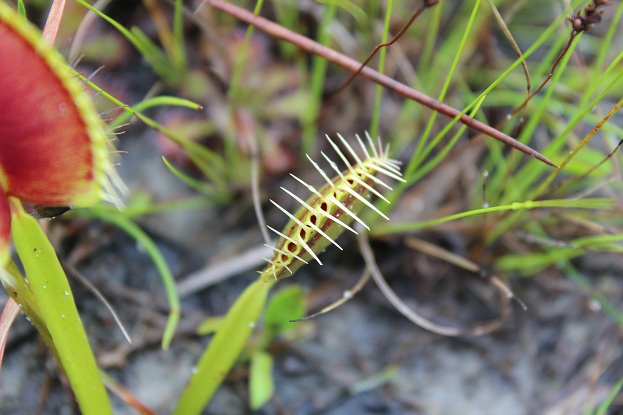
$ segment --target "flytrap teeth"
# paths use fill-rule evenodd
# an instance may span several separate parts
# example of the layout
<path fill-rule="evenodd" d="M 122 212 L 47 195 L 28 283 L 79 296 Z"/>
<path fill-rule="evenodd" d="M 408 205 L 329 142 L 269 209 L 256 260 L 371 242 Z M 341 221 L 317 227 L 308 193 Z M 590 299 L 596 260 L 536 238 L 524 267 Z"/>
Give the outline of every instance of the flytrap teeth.
<path fill-rule="evenodd" d="M 307 154 L 308 159 L 326 183 L 318 189 L 293 174 L 290 175 L 312 193 L 306 201 L 284 187 L 280 188 L 301 205 L 294 215 L 273 200 L 269 200 L 290 219 L 282 233 L 269 226 L 270 230 L 280 237 L 273 251 L 272 259 L 266 259 L 268 265 L 260 274 L 266 279 L 279 279 L 292 274 L 300 267 L 312 260 L 322 264 L 318 256 L 328 245 L 332 244 L 342 250 L 336 240 L 344 230 L 357 234 L 351 225 L 354 221 L 369 231 L 369 227 L 357 214 L 365 207 L 370 209 L 387 220 L 390 219 L 369 200 L 374 195 L 389 204 L 389 200 L 373 187 L 377 185 L 392 190 L 390 186 L 377 176 L 384 176 L 397 181 L 404 181 L 400 172 L 400 162 L 389 158 L 388 147 L 383 148 L 380 138 L 376 144 L 367 132 L 364 140 L 356 136 L 360 149 L 359 154 L 340 133 L 337 136 L 345 152 L 329 136 L 325 137 L 342 163 L 346 166 L 346 170 L 341 171 L 336 162 L 323 152 L 321 154 L 336 175 L 331 179 L 322 167 Z"/>

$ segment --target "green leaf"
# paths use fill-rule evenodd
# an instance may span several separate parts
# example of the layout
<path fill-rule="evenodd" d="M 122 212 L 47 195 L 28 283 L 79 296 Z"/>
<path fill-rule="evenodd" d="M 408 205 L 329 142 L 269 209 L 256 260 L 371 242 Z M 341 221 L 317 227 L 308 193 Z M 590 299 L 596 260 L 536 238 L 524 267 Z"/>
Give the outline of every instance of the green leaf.
<path fill-rule="evenodd" d="M 339 7 L 347 12 L 360 24 L 365 24 L 368 18 L 364 10 L 358 5 L 355 2 L 347 0 L 317 0 L 318 3 L 323 4 L 329 6 L 335 6 Z"/>
<path fill-rule="evenodd" d="M 17 7 L 18 13 L 20 16 L 25 18 L 26 17 L 26 13 L 25 6 L 23 2 L 23 0 L 18 0 Z"/>
<path fill-rule="evenodd" d="M 206 335 L 210 334 L 215 333 L 223 326 L 224 317 L 210 317 L 202 321 L 196 329 L 196 333 L 199 335 Z"/>
<path fill-rule="evenodd" d="M 253 330 L 266 302 L 267 295 L 270 289 L 276 281 L 265 282 L 260 279 L 251 284 L 238 298 L 226 315 L 222 325 L 201 358 L 173 413 L 175 415 L 198 415 L 206 405 L 233 365 L 246 343 Z"/>
<path fill-rule="evenodd" d="M 467 211 L 437 219 L 419 222 L 383 224 L 378 224 L 371 233 L 373 235 L 381 235 L 393 233 L 408 232 L 427 228 L 448 222 L 472 216 L 495 212 L 532 210 L 539 208 L 592 209 L 610 209 L 615 205 L 615 200 L 604 198 L 587 198 L 585 199 L 561 199 L 534 201 L 515 202 L 507 205 L 495 206 Z"/>
<path fill-rule="evenodd" d="M 251 409 L 256 410 L 262 407 L 270 398 L 273 394 L 274 390 L 274 383 L 272 374 L 273 366 L 273 358 L 269 353 L 262 351 L 257 351 L 251 356 L 250 379 L 249 385 L 250 405 Z"/>
<path fill-rule="evenodd" d="M 77 2 L 95 13 L 105 20 L 121 33 L 140 52 L 151 67 L 159 76 L 166 80 L 174 83 L 179 81 L 179 73 L 175 73 L 175 69 L 183 70 L 186 62 L 179 60 L 183 57 L 180 55 L 176 66 L 174 62 L 170 62 L 167 55 L 146 35 L 140 29 L 134 26 L 130 31 L 116 21 L 83 0 L 76 0 Z"/>
<path fill-rule="evenodd" d="M 65 372 L 83 414 L 88 415 L 96 415 L 113 414 L 105 388 L 101 381 L 98 368 L 74 302 L 72 292 L 63 269 L 51 244 L 35 219 L 23 211 L 17 201 L 12 208 L 12 236 L 15 247 L 26 273 L 36 306 L 48 330 L 59 359 L 59 364 Z"/>
<path fill-rule="evenodd" d="M 289 321 L 301 318 L 305 315 L 305 309 L 304 296 L 301 287 L 296 285 L 282 289 L 272 297 L 267 306 L 264 318 L 264 324 L 276 333 L 282 333 L 292 329 L 294 324 Z"/>
<path fill-rule="evenodd" d="M 0 280 L 8 293 L 19 306 L 22 311 L 35 327 L 42 337 L 46 344 L 54 354 L 57 359 L 58 357 L 52 338 L 45 324 L 38 306 L 29 284 L 23 276 L 16 265 L 13 261 L 9 261 L 4 270 L 0 270 Z M 8 274 L 5 274 L 1 271 L 4 271 Z"/>
<path fill-rule="evenodd" d="M 202 193 L 206 193 L 208 194 L 213 193 L 208 184 L 194 178 L 186 174 L 180 170 L 176 168 L 162 155 L 162 159 L 166 166 L 170 171 L 174 175 L 187 186 L 196 191 Z"/>
<path fill-rule="evenodd" d="M 623 386 L 623 379 L 622 377 L 613 388 L 608 397 L 604 401 L 597 409 L 595 412 L 595 415 L 606 415 L 609 408 L 612 404 L 619 393 Z"/>
<path fill-rule="evenodd" d="M 122 113 L 109 124 L 109 128 L 119 126 L 129 121 L 135 115 L 134 112 L 143 112 L 148 109 L 163 106 L 169 106 L 199 110 L 203 108 L 198 104 L 190 100 L 171 96 L 157 96 L 155 97 L 148 98 L 136 104 L 131 107 L 132 111 Z"/>

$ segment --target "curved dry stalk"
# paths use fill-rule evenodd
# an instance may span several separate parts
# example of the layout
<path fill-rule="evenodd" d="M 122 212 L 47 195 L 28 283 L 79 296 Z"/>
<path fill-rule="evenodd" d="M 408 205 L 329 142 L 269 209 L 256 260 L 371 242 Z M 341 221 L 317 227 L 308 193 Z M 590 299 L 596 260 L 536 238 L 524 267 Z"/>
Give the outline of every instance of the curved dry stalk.
<path fill-rule="evenodd" d="M 293 320 L 290 320 L 290 322 L 297 322 L 306 321 L 327 313 L 333 310 L 342 305 L 354 297 L 366 284 L 370 277 L 370 271 L 366 268 L 359 279 L 353 287 L 349 290 L 345 290 L 340 298 L 317 312 L 302 318 Z"/>
<path fill-rule="evenodd" d="M 513 300 L 525 311 L 527 307 L 524 302 L 515 295 L 508 285 L 495 275 L 489 275 L 476 263 L 433 244 L 424 240 L 411 236 L 405 239 L 405 244 L 412 248 L 445 261 L 458 267 L 482 276 L 487 279 L 501 292 L 506 299 Z M 505 317 L 508 313 L 504 309 L 502 315 Z"/>
<path fill-rule="evenodd" d="M 71 275 L 75 278 L 84 286 L 107 308 L 111 314 L 114 320 L 129 344 L 133 344 L 131 338 L 129 334 L 118 315 L 112 306 L 98 288 L 94 285 L 86 278 L 74 267 L 70 265 L 64 264 L 64 268 L 69 271 Z"/>
<path fill-rule="evenodd" d="M 474 262 L 446 250 L 438 246 L 424 240 L 411 236 L 405 239 L 405 244 L 412 248 L 445 261 L 458 267 L 477 274 L 481 275 L 485 278 L 501 292 L 506 299 L 513 300 L 525 311 L 527 307 L 524 302 L 515 295 L 508 285 L 495 275 L 487 275 L 481 267 Z M 504 318 L 509 313 L 504 308 L 502 314 Z"/>
<path fill-rule="evenodd" d="M 186 297 L 196 292 L 234 276 L 240 273 L 254 268 L 265 262 L 261 257 L 269 255 L 273 251 L 270 246 L 261 245 L 251 248 L 244 252 L 237 254 L 232 257 L 214 264 L 210 264 L 203 268 L 189 275 L 183 280 L 177 283 L 176 289 L 180 298 Z"/>
<path fill-rule="evenodd" d="M 260 193 L 260 165 L 259 161 L 260 157 L 260 153 L 256 135 L 252 133 L 247 135 L 251 151 L 251 190 L 254 209 L 259 226 L 265 243 L 269 245 L 273 244 L 273 243 L 268 232 L 265 217 L 262 211 Z"/>
<path fill-rule="evenodd" d="M 425 318 L 418 314 L 406 305 L 389 286 L 384 278 L 377 265 L 369 243 L 369 239 L 367 235 L 362 232 L 358 236 L 358 240 L 362 254 L 375 282 L 384 295 L 397 310 L 404 316 L 415 324 L 434 333 L 446 336 L 479 335 L 487 334 L 498 329 L 501 325 L 506 313 L 503 313 L 502 317 L 488 323 L 469 328 L 459 328 L 444 326 L 433 322 Z"/>
<path fill-rule="evenodd" d="M 406 85 L 376 71 L 366 66 L 360 72 L 362 76 L 396 93 L 430 108 L 450 118 L 458 118 L 458 121 L 476 131 L 483 133 L 551 166 L 558 167 L 552 161 L 538 152 L 500 131 L 476 120 L 447 105 L 440 102 Z M 320 56 L 333 63 L 351 72 L 357 72 L 361 65 L 358 61 L 314 41 L 262 17 L 256 15 L 246 10 L 222 0 L 204 0 L 211 6 L 228 14 L 245 23 L 250 24 L 274 37 L 295 45 L 305 51 Z"/>

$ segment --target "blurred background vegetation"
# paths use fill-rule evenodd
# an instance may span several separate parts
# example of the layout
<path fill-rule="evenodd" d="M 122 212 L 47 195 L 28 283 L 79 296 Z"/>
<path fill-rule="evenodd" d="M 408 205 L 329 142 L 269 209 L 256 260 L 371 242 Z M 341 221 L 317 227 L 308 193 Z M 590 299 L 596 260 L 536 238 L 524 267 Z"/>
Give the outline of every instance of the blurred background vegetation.
<path fill-rule="evenodd" d="M 333 152 L 322 136 L 340 133 L 349 139 L 368 131 L 389 144 L 392 157 L 402 161 L 406 182 L 388 193 L 390 223 L 364 215 L 372 230 L 369 236 L 379 269 L 398 296 L 421 316 L 465 335 L 450 338 L 426 331 L 401 316 L 372 284 L 335 311 L 302 323 L 285 323 L 333 302 L 354 285 L 366 266 L 354 237 L 340 237 L 344 253 L 329 249 L 322 257 L 323 267 L 311 264 L 281 286 L 287 292 L 271 306 L 265 326 L 253 336 L 241 361 L 205 413 L 240 414 L 251 404 L 262 414 L 446 414 L 457 413 L 553 414 L 616 413 L 623 405 L 612 393 L 623 374 L 621 339 L 623 323 L 621 154 L 615 150 L 623 136 L 623 117 L 617 112 L 623 92 L 622 4 L 617 1 L 605 8 L 602 20 L 576 36 L 568 16 L 584 16 L 587 1 L 442 1 L 425 9 L 396 43 L 379 51 L 369 66 L 522 141 L 563 167 L 554 169 L 359 76 L 338 95 L 334 95 L 351 74 L 324 59 L 261 32 L 201 1 L 184 1 L 184 14 L 174 15 L 174 1 L 108 1 L 94 5 L 115 23 L 89 13 L 81 2 L 68 2 L 55 46 L 75 63 L 77 70 L 105 92 L 93 97 L 119 144 L 119 170 L 132 191 L 122 212 L 103 206 L 67 214 L 51 223 L 50 235 L 63 262 L 96 284 L 128 326 L 134 343 L 126 344 L 105 308 L 78 283 L 74 284 L 83 318 L 99 361 L 107 373 L 158 414 L 171 411 L 214 327 L 209 317 L 223 315 L 262 265 L 263 241 L 253 205 L 253 171 L 259 184 L 257 192 L 268 224 L 280 230 L 286 219 L 268 200 L 294 210 L 297 205 L 279 189 L 283 186 L 306 199 L 308 191 L 288 175 L 292 172 L 314 186 L 323 182 L 304 155 L 321 162 L 320 151 Z M 233 3 L 361 62 L 378 44 L 394 37 L 421 5 L 418 1 L 333 1 L 277 0 Z M 0 413 L 68 413 L 72 405 L 55 370 L 37 371 L 46 358 L 30 325 L 20 321 L 9 341 L 0 394 Z M 183 313 L 169 351 L 159 349 L 169 307 L 160 277 L 174 275 Z M 50 4 L 45 0 L 25 2 L 29 19 L 42 24 Z M 248 390 L 249 358 L 261 353 L 252 380 Z M 475 336 L 472 327 L 498 327 L 491 335 Z M 520 301 L 500 295 L 502 280 Z M 114 401 L 119 414 L 133 413 L 124 403 Z M 524 105 L 528 96 L 546 79 L 545 86 Z M 120 103 L 130 105 L 137 113 L 125 113 Z"/>

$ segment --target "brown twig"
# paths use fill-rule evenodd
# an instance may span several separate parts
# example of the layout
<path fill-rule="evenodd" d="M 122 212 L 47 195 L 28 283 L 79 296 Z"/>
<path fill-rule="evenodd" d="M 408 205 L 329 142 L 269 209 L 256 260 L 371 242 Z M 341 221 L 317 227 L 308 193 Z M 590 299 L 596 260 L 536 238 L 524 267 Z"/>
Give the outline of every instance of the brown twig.
<path fill-rule="evenodd" d="M 610 5 L 612 0 L 599 0 L 590 4 L 586 7 L 567 19 L 571 24 L 572 30 L 568 40 L 564 47 L 555 60 L 548 75 L 535 90 L 528 94 L 525 100 L 510 113 L 508 117 L 497 125 L 496 128 L 502 128 L 506 123 L 510 119 L 527 106 L 530 100 L 540 92 L 552 78 L 555 71 L 562 59 L 568 52 L 576 36 L 583 32 L 587 32 L 595 25 L 600 23 L 604 12 L 602 8 Z"/>
<path fill-rule="evenodd" d="M 362 76 L 394 92 L 417 102 L 451 118 L 457 117 L 460 122 L 476 131 L 483 133 L 541 161 L 556 168 L 557 165 L 538 152 L 523 144 L 502 132 L 478 121 L 445 104 L 441 103 L 434 99 L 370 68 L 365 66 L 360 72 Z M 306 37 L 291 31 L 275 23 L 222 0 L 206 0 L 209 5 L 230 15 L 241 21 L 250 24 L 274 37 L 288 42 L 297 46 L 307 52 L 320 56 L 337 65 L 351 72 L 357 72 L 361 64 L 355 60 L 330 48 L 324 46 Z"/>
<path fill-rule="evenodd" d="M 316 312 L 310 315 L 300 318 L 301 319 L 290 320 L 290 322 L 300 322 L 310 320 L 327 313 L 333 310 L 342 305 L 354 297 L 366 284 L 370 277 L 370 273 L 367 267 L 361 276 L 354 286 L 350 289 L 343 292 L 341 297 L 337 300 L 327 306 Z"/>
<path fill-rule="evenodd" d="M 357 237 L 362 254 L 367 266 L 370 271 L 375 282 L 383 294 L 397 310 L 404 316 L 418 326 L 434 333 L 446 336 L 479 335 L 487 334 L 501 327 L 503 319 L 508 315 L 508 306 L 502 309 L 503 316 L 488 323 L 467 328 L 451 327 L 438 324 L 420 315 L 413 310 L 401 299 L 398 296 L 387 283 L 379 269 L 371 249 L 367 233 L 361 232 Z M 504 294 L 505 299 L 510 300 L 512 292 L 504 290 L 505 285 L 497 278 L 494 282 L 497 288 L 501 290 Z"/>
<path fill-rule="evenodd" d="M 511 118 L 524 108 L 525 108 L 529 101 L 540 92 L 551 79 L 557 67 L 566 53 L 568 52 L 571 45 L 576 36 L 580 33 L 573 30 L 565 46 L 560 53 L 554 62 L 552 66 L 548 75 L 535 90 L 530 93 L 523 102 L 512 111 L 507 119 Z M 505 120 L 503 123 L 507 122 Z"/>
<path fill-rule="evenodd" d="M 424 10 L 437 4 L 438 0 L 425 0 L 420 7 L 416 10 L 405 24 L 401 28 L 397 34 L 391 40 L 376 45 L 372 52 L 368 56 L 361 64 L 358 69 L 354 72 L 352 74 L 332 96 L 328 102 L 331 102 L 341 94 L 361 72 L 381 48 L 390 46 L 402 37 L 418 16 L 422 14 Z"/>

